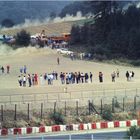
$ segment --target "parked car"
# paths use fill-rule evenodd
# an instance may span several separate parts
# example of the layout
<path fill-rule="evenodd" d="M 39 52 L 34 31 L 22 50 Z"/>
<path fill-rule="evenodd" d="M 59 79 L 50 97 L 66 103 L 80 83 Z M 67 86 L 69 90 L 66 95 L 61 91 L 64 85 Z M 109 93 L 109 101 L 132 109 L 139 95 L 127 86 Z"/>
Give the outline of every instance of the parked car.
<path fill-rule="evenodd" d="M 57 53 L 69 55 L 73 53 L 74 52 L 70 51 L 66 48 L 59 48 L 58 50 L 57 48 Z"/>

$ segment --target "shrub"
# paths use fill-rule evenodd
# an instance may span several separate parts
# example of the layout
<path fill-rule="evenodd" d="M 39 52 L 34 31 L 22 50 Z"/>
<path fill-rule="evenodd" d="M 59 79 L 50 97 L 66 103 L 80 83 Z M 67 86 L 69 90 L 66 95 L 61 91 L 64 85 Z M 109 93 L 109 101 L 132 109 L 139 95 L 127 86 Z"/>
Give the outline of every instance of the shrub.
<path fill-rule="evenodd" d="M 133 139 L 140 139 L 140 127 L 135 126 L 131 126 L 129 130 L 128 132 L 127 130 L 127 134 L 130 138 L 131 135 Z"/>
<path fill-rule="evenodd" d="M 110 108 L 106 106 L 105 108 L 104 106 L 104 109 L 102 113 L 102 118 L 105 120 L 112 121 L 113 120 L 113 116 Z"/>
<path fill-rule="evenodd" d="M 1 23 L 2 28 L 3 27 L 5 27 L 9 28 L 14 26 L 14 22 L 10 19 L 4 19 Z"/>
<path fill-rule="evenodd" d="M 16 44 L 22 46 L 28 46 L 30 43 L 30 33 L 28 33 L 24 30 L 21 30 L 18 34 L 17 32 L 16 39 Z"/>
<path fill-rule="evenodd" d="M 132 60 L 131 62 L 130 60 L 130 64 L 134 65 L 135 66 L 140 66 L 140 60 Z"/>
<path fill-rule="evenodd" d="M 51 113 L 50 115 L 50 119 L 53 120 L 54 123 L 57 124 L 64 124 L 65 120 L 64 121 L 64 116 L 59 112 L 54 112 L 56 113 Z"/>

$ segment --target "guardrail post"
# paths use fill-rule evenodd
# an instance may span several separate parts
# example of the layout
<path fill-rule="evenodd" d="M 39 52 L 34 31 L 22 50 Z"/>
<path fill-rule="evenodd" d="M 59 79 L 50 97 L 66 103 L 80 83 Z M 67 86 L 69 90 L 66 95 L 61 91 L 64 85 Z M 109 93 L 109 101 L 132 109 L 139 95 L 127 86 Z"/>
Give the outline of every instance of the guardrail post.
<path fill-rule="evenodd" d="M 17 105 L 15 103 L 15 112 L 14 119 L 16 122 L 17 118 L 16 114 L 17 110 Z"/>
<path fill-rule="evenodd" d="M 56 112 L 56 102 L 54 102 L 54 115 Z"/>
<path fill-rule="evenodd" d="M 123 113 L 125 110 L 125 98 L 123 96 Z"/>
<path fill-rule="evenodd" d="M 102 114 L 103 107 L 102 100 L 101 98 L 101 110 L 100 114 Z"/>
<path fill-rule="evenodd" d="M 30 107 L 28 102 L 28 108 L 27 112 L 28 116 L 28 120 L 30 120 L 29 113 L 29 108 L 30 110 L 29 106 Z"/>
<path fill-rule="evenodd" d="M 136 110 L 136 95 L 134 98 L 134 110 Z"/>
<path fill-rule="evenodd" d="M 90 107 L 91 109 L 90 99 L 88 102 L 89 114 L 90 116 L 91 112 L 91 110 Z"/>
<path fill-rule="evenodd" d="M 79 112 L 78 114 L 78 101 L 76 101 L 76 114 L 78 117 Z"/>
<path fill-rule="evenodd" d="M 66 115 L 66 100 L 65 102 L 65 117 Z"/>
<path fill-rule="evenodd" d="M 114 98 L 112 98 L 112 113 L 114 113 Z"/>
<path fill-rule="evenodd" d="M 41 103 L 41 121 L 43 117 L 43 103 Z"/>
<path fill-rule="evenodd" d="M 10 105 L 12 103 L 11 98 L 11 94 L 10 97 Z"/>
<path fill-rule="evenodd" d="M 22 101 L 24 104 L 24 95 L 22 95 Z"/>
<path fill-rule="evenodd" d="M 3 105 L 1 105 L 1 121 L 3 121 Z"/>

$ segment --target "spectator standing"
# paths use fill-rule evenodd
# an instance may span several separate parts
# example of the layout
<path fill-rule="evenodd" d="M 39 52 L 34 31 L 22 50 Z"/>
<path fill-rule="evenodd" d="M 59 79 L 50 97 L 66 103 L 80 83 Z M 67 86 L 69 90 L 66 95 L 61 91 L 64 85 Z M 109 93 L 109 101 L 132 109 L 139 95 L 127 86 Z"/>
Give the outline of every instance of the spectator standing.
<path fill-rule="evenodd" d="M 58 56 L 57 61 L 58 66 L 60 64 L 60 60 Z"/>
<path fill-rule="evenodd" d="M 7 65 L 7 74 L 11 73 L 10 72 L 10 67 L 11 66 Z"/>
<path fill-rule="evenodd" d="M 2 74 L 3 74 L 5 69 L 4 69 L 3 65 L 1 68 Z"/>
<path fill-rule="evenodd" d="M 127 70 L 126 75 L 127 81 L 129 81 L 129 72 Z"/>
<path fill-rule="evenodd" d="M 99 82 L 103 82 L 103 73 L 101 72 L 99 72 Z"/>
<path fill-rule="evenodd" d="M 112 79 L 112 82 L 115 82 L 115 79 L 116 75 L 114 71 L 111 75 Z"/>
<path fill-rule="evenodd" d="M 93 76 L 91 72 L 90 73 L 90 81 L 92 84 L 92 76 Z"/>

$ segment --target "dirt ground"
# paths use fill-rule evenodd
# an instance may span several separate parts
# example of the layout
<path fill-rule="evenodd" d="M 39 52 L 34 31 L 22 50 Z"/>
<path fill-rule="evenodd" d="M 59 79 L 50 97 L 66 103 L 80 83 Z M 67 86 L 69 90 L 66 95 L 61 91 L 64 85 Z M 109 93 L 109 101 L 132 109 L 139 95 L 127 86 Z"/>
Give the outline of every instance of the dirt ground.
<path fill-rule="evenodd" d="M 93 83 L 75 84 L 71 85 L 67 85 L 67 90 L 70 91 L 94 90 L 96 90 L 123 89 L 127 88 L 125 89 L 139 88 L 140 86 L 140 68 L 138 67 L 123 66 L 100 63 L 81 60 L 75 60 L 73 61 L 69 58 L 64 57 L 56 52 L 56 50 L 53 50 L 49 48 L 45 48 L 39 49 L 33 47 L 23 48 L 18 49 L 14 51 L 13 50 L 9 50 L 9 48 L 5 49 L 7 47 L 5 46 L 1 46 L 0 55 L 0 65 L 6 67 L 6 65 L 10 65 L 10 74 L 1 74 L 1 70 L 0 73 L 0 95 L 9 95 L 17 93 L 19 94 L 30 93 L 39 93 L 54 92 L 63 92 L 66 85 L 61 85 L 60 78 L 58 81 L 54 81 L 53 85 L 49 86 L 48 87 L 47 83 L 43 86 L 40 85 L 32 87 L 19 87 L 18 82 L 18 75 L 20 75 L 19 71 L 20 67 L 26 65 L 27 67 L 27 73 L 37 73 L 38 75 L 51 72 L 53 71 L 57 71 L 58 73 L 63 72 L 92 72 L 93 74 Z M 133 71 L 135 72 L 135 76 L 133 80 L 131 82 L 127 82 L 126 79 L 125 74 L 127 70 L 129 71 Z M 120 77 L 116 78 L 116 82 L 112 84 L 111 78 L 111 74 L 112 72 L 117 70 L 118 68 L 120 72 Z M 104 81 L 103 83 L 99 83 L 98 76 L 99 71 L 102 71 L 104 76 Z M 60 59 L 60 65 L 57 65 L 57 57 L 61 58 Z"/>
<path fill-rule="evenodd" d="M 13 51 L 13 50 L 6 46 L 0 45 L 0 65 L 6 67 L 6 65 L 10 65 L 10 74 L 2 74 L 0 70 L 0 104 L 5 101 L 9 104 L 3 104 L 5 109 L 9 113 L 10 110 L 10 115 L 5 114 L 7 118 L 3 125 L 3 126 L 8 127 L 14 127 L 15 125 L 13 122 L 14 110 L 16 102 L 18 103 L 17 110 L 19 111 L 24 109 L 25 113 L 21 115 L 21 112 L 18 116 L 18 120 L 21 116 L 22 120 L 16 122 L 16 127 L 17 126 L 26 126 L 27 122 L 23 119 L 26 118 L 27 120 L 27 107 L 28 101 L 27 104 L 22 102 L 24 100 L 21 98 L 27 94 L 26 98 L 30 100 L 31 98 L 42 99 L 43 102 L 46 97 L 47 92 L 50 99 L 55 98 L 55 99 L 60 98 L 69 97 L 67 98 L 73 97 L 73 102 L 70 100 L 67 104 L 68 107 L 71 103 L 74 107 L 76 102 L 74 99 L 78 99 L 81 98 L 81 92 L 83 97 L 89 97 L 89 98 L 85 100 L 85 105 L 83 99 L 79 101 L 79 106 L 87 105 L 87 101 L 90 97 L 92 93 L 92 98 L 96 103 L 100 103 L 96 97 L 98 96 L 102 98 L 103 93 L 102 91 L 106 90 L 110 90 L 114 91 L 120 89 L 124 92 L 120 92 L 120 94 L 124 95 L 125 89 L 129 90 L 133 89 L 132 92 L 125 92 L 132 95 L 136 95 L 136 88 L 138 89 L 137 93 L 139 96 L 140 80 L 140 68 L 138 67 L 123 66 L 100 63 L 82 60 L 76 60 L 72 61 L 70 58 L 64 57 L 56 52 L 56 51 L 49 48 L 44 48 L 38 49 L 34 47 L 22 48 Z M 60 81 L 60 77 L 57 81 L 54 81 L 53 85 L 47 85 L 47 82 L 44 86 L 39 85 L 30 87 L 19 87 L 18 80 L 18 75 L 20 75 L 19 71 L 20 67 L 26 65 L 27 67 L 27 73 L 37 73 L 38 75 L 46 73 L 49 73 L 53 71 L 57 71 L 58 73 L 63 72 L 93 72 L 93 83 L 84 83 L 69 85 L 62 85 Z M 127 83 L 126 79 L 125 74 L 127 70 L 135 72 L 135 76 L 133 80 Z M 120 77 L 116 79 L 116 83 L 112 83 L 111 78 L 111 73 L 119 69 L 120 73 Z M 43 106 L 45 111 L 45 107 L 50 108 L 54 108 L 54 102 L 49 102 L 49 97 L 47 103 L 44 102 Z M 98 75 L 99 71 L 102 71 L 104 76 L 104 83 L 99 83 Z M 109 96 L 114 95 L 114 92 L 106 92 L 107 97 L 110 97 L 110 101 L 105 99 L 105 103 L 111 103 L 112 98 Z M 30 106 L 32 111 L 35 109 L 40 108 L 40 104 L 35 102 Z M 56 107 L 64 107 L 65 103 L 64 100 Z M 61 58 L 60 59 L 60 65 L 57 64 L 57 57 Z M 67 94 L 64 92 L 64 88 L 67 88 Z M 37 121 L 35 120 L 32 126 L 35 126 Z M 96 89 L 96 94 L 87 91 L 95 91 Z M 15 102 L 11 103 L 10 104 L 9 100 L 14 100 Z M 126 99 L 133 101 L 132 97 Z M 123 99 L 120 95 L 120 101 Z M 22 100 L 21 103 L 17 101 Z M 69 110 L 66 111 L 69 112 Z M 71 122 L 73 121 L 68 121 Z"/>

